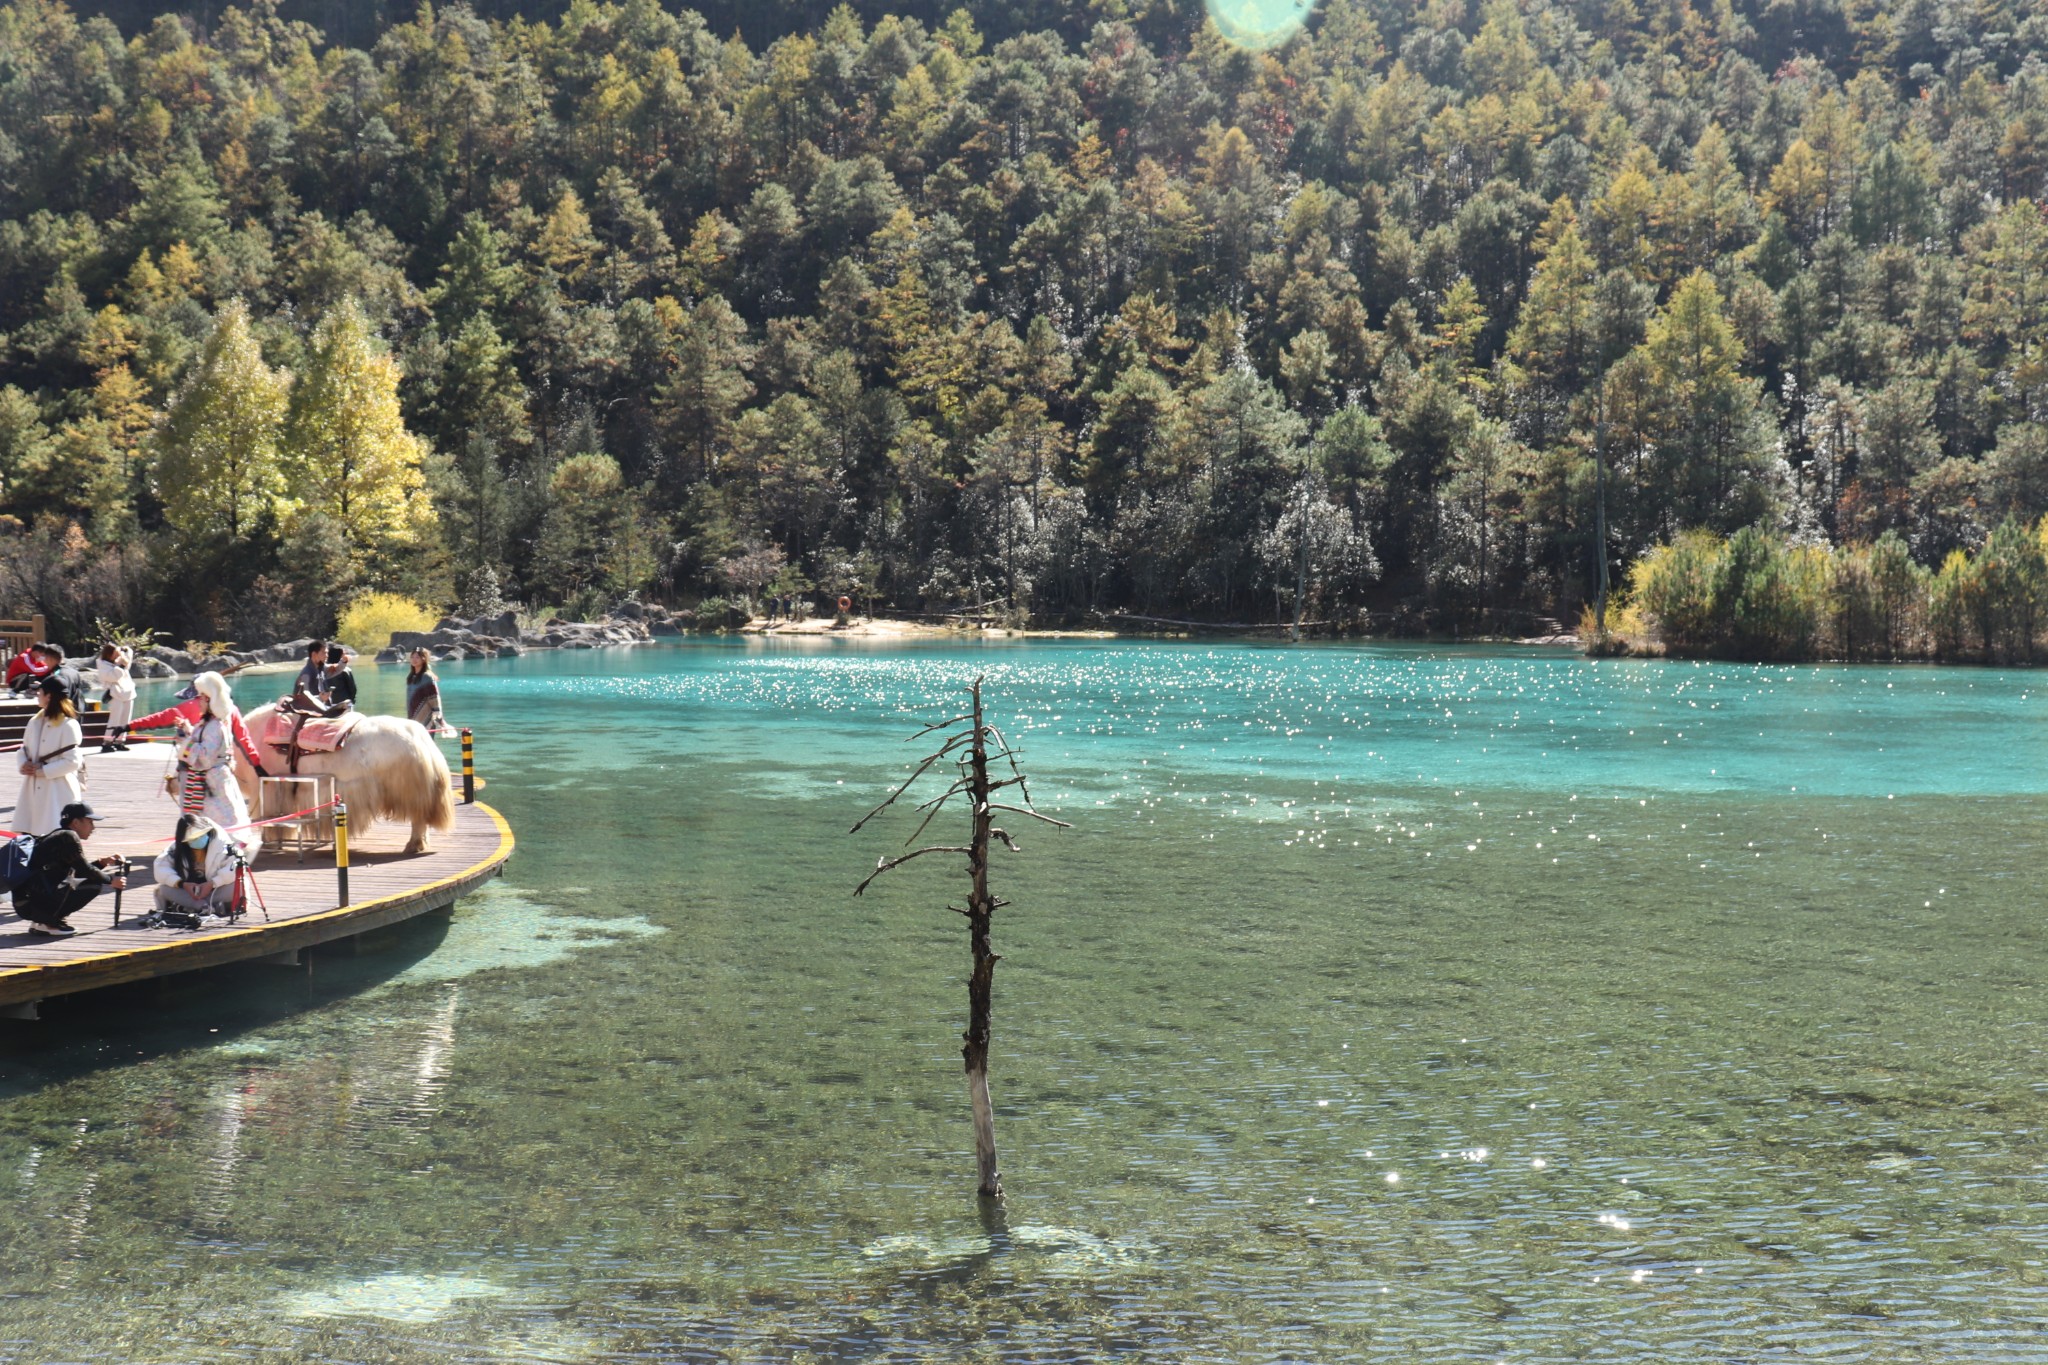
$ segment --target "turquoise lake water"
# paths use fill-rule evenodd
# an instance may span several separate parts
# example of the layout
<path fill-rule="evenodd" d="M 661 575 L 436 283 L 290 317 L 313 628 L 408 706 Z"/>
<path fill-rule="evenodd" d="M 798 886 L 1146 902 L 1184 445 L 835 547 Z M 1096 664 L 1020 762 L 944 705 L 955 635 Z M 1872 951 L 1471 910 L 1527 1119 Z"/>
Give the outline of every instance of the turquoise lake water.
<path fill-rule="evenodd" d="M 507 876 L 445 923 L 411 925 L 298 976 L 250 967 L 75 1002 L 0 1035 L 0 1360 L 1329 1361 L 2048 1361 L 2048 1076 L 2041 1023 L 2048 716 L 2042 673 L 1588 661 L 1560 651 L 1039 641 L 974 646 L 746 640 L 527 657 L 444 669 L 450 719 L 476 729 L 479 767 L 521 842 Z M 848 894 L 914 827 L 909 815 L 846 831 L 922 750 L 902 741 L 977 675 L 1062 831 L 1016 828 L 1023 852 L 998 855 L 994 1083 L 1008 1205 L 979 1213 L 958 1048 L 967 961 L 959 864 L 931 857 Z M 366 706 L 397 710 L 399 671 L 363 669 Z"/>

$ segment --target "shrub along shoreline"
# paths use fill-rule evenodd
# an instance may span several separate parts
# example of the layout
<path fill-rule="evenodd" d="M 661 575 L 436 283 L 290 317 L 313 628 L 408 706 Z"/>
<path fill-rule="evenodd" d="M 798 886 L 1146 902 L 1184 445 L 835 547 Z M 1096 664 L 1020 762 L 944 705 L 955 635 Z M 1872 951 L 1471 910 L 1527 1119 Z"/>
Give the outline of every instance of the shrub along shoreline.
<path fill-rule="evenodd" d="M 1651 549 L 1632 568 L 1626 592 L 1611 609 L 1605 634 L 1597 628 L 1591 607 L 1582 616 L 1580 635 L 1588 654 L 1645 654 L 1758 661 L 1901 660 L 2029 665 L 2041 656 L 2043 628 L 2048 625 L 2048 517 L 2035 526 L 2013 519 L 1999 525 L 1975 554 L 1957 548 L 1932 570 L 1917 563 L 1903 538 L 1890 531 L 1873 543 L 1839 546 L 1797 544 L 1753 526 L 1725 538 L 1692 530 Z"/>

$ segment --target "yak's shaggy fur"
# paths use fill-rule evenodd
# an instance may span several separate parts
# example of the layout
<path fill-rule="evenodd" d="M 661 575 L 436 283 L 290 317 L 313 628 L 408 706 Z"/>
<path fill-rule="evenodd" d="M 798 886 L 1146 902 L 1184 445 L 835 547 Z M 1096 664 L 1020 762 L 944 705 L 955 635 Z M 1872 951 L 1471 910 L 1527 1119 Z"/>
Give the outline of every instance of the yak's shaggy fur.
<path fill-rule="evenodd" d="M 347 806 L 351 825 L 360 835 L 377 819 L 411 823 L 411 835 L 404 851 L 414 853 L 428 849 L 428 829 L 447 831 L 454 826 L 454 807 L 448 762 L 424 727 L 409 719 L 362 714 L 339 752 L 302 754 L 299 773 L 334 775 L 337 795 Z M 284 771 L 283 758 L 260 743 L 278 706 L 273 702 L 244 715 L 251 738 L 257 738 L 266 769 L 274 775 Z M 256 777 L 240 762 L 235 768 L 252 812 L 257 802 Z"/>

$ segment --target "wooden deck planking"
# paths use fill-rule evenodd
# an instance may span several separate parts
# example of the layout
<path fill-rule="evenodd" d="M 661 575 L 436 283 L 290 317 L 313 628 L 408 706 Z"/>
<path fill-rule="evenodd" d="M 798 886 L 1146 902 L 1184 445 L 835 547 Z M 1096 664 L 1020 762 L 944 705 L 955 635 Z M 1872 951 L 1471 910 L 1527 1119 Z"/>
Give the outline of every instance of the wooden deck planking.
<path fill-rule="evenodd" d="M 410 827 L 386 822 L 350 832 L 350 906 L 340 908 L 332 848 L 308 849 L 303 864 L 292 850 L 264 849 L 252 864 L 271 920 L 256 903 L 237 925 L 196 931 L 133 927 L 152 908 L 153 875 L 139 866 L 122 898 L 122 924 L 114 925 L 113 894 L 107 891 L 71 920 L 80 933 L 64 940 L 31 935 L 5 902 L 0 900 L 0 1006 L 16 1005 L 69 993 L 283 953 L 357 934 L 442 908 L 496 873 L 514 848 L 510 829 L 487 805 L 462 805 L 458 792 L 454 830 L 434 835 L 429 853 L 407 856 L 401 851 Z M 87 797 L 103 817 L 86 851 L 93 857 L 121 854 L 148 860 L 161 850 L 176 821 L 177 810 L 161 790 L 169 747 L 148 744 L 125 754 L 90 755 Z M 7 827 L 12 808 L 0 808 L 0 827 Z"/>

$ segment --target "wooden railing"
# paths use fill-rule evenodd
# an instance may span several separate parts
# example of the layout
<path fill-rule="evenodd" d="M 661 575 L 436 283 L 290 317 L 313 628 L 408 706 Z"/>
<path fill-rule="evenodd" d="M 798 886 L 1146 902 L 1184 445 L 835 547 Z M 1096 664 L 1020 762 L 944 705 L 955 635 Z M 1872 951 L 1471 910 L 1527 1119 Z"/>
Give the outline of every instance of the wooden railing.
<path fill-rule="evenodd" d="M 46 619 L 39 613 L 26 620 L 0 620 L 0 659 L 10 658 L 16 653 L 46 639 Z"/>
<path fill-rule="evenodd" d="M 0 753 L 18 749 L 35 708 L 33 700 L 19 701 L 9 700 L 0 704 Z M 86 743 L 96 747 L 101 742 L 107 728 L 108 713 L 93 703 L 90 708 L 81 710 L 79 718 Z M 0 764 L 0 773 L 11 772 L 13 763 Z"/>

